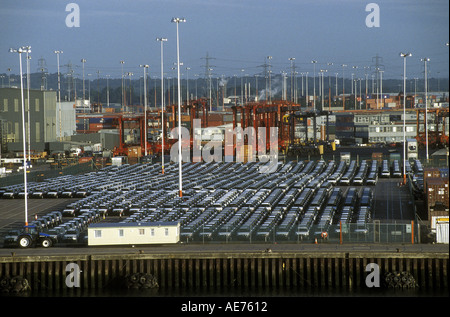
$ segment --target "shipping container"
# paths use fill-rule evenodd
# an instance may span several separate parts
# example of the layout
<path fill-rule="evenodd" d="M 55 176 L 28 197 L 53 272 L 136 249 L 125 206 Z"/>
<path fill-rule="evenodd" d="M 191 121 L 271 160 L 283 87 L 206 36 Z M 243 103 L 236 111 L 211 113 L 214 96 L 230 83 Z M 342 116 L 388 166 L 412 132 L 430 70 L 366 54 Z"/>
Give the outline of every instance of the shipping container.
<path fill-rule="evenodd" d="M 423 177 L 424 183 L 426 183 L 428 178 L 439 178 L 441 177 L 441 173 L 439 168 L 434 168 L 428 167 L 424 169 Z"/>
<path fill-rule="evenodd" d="M 141 147 L 139 146 L 132 146 L 134 147 L 130 147 L 126 150 L 128 150 L 128 156 L 129 158 L 133 157 L 140 158 L 142 155 Z"/>
<path fill-rule="evenodd" d="M 377 161 L 380 165 L 382 163 L 383 159 L 383 153 L 381 152 L 376 152 L 372 153 L 372 160 L 373 160 Z"/>
<path fill-rule="evenodd" d="M 400 153 L 396 152 L 392 152 L 394 153 L 390 153 L 389 158 L 389 163 L 391 164 L 395 161 L 400 161 L 402 160 L 401 157 Z"/>
<path fill-rule="evenodd" d="M 430 214 L 431 209 L 437 205 L 441 205 L 448 209 L 449 207 L 449 183 L 448 178 L 428 178 L 425 184 L 426 196 L 429 215 L 429 219 L 431 219 Z"/>
<path fill-rule="evenodd" d="M 440 170 L 440 177 L 447 178 L 449 177 L 449 168 L 442 168 L 438 169 Z"/>
<path fill-rule="evenodd" d="M 112 160 L 112 165 L 116 166 L 120 166 L 127 163 L 127 157 L 125 156 L 115 156 L 117 157 L 112 157 L 111 162 Z"/>
<path fill-rule="evenodd" d="M 78 160 L 78 161 L 80 164 L 88 162 L 92 160 L 94 158 L 92 157 L 80 157 Z"/>
<path fill-rule="evenodd" d="M 137 157 L 128 157 L 128 164 L 133 165 L 139 163 L 139 158 Z"/>

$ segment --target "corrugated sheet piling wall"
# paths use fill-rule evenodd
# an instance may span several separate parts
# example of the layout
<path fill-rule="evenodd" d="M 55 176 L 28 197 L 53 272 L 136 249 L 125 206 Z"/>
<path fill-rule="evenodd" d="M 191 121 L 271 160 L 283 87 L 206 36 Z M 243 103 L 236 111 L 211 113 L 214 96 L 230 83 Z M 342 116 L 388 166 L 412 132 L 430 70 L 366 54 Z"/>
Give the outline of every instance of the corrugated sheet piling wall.
<path fill-rule="evenodd" d="M 366 287 L 366 266 L 370 263 L 376 263 L 380 270 L 380 277 L 389 272 L 408 272 L 413 276 L 418 287 L 425 289 L 448 289 L 448 254 L 408 253 L 403 254 L 381 253 L 372 254 L 350 253 L 315 253 L 311 254 L 297 253 L 255 253 L 179 254 L 175 255 L 161 254 L 149 254 L 134 252 L 133 254 L 107 255 L 99 255 L 0 257 L 0 278 L 4 276 L 20 276 L 27 279 L 33 291 L 67 289 L 66 279 L 69 273 L 65 271 L 68 264 L 76 263 L 81 271 L 79 279 L 81 289 L 98 289 L 123 287 L 123 280 L 134 273 L 151 274 L 157 281 L 160 288 L 168 289 L 253 288 L 276 288 L 280 287 L 310 289 L 356 289 Z"/>

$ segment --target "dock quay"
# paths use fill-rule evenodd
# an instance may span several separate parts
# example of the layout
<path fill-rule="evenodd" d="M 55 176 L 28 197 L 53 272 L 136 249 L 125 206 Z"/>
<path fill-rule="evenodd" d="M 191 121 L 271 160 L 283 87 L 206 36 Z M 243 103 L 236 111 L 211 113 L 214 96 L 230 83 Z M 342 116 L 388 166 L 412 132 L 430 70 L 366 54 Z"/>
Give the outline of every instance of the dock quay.
<path fill-rule="evenodd" d="M 429 290 L 448 293 L 448 272 L 449 260 L 448 245 L 380 245 L 376 244 L 360 245 L 347 245 L 265 244 L 189 244 L 184 245 L 150 247 L 146 246 L 101 248 L 53 248 L 50 254 L 47 250 L 37 249 L 33 250 L 3 249 L 0 253 L 0 278 L 7 276 L 18 276 L 27 280 L 32 291 L 57 291 L 68 289 L 68 275 L 77 273 L 77 288 L 84 290 L 93 290 L 125 288 L 126 279 L 133 275 L 151 275 L 156 283 L 152 286 L 162 290 L 203 290 L 271 288 L 327 290 L 356 290 L 368 288 L 367 279 L 377 280 L 367 276 L 376 271 L 368 269 L 368 264 L 375 263 L 379 269 L 379 287 L 401 287 L 401 285 L 387 284 L 386 278 L 388 274 L 406 274 L 415 280 L 407 287 L 415 287 L 425 291 Z M 69 264 L 76 267 L 80 271 L 71 271 L 67 268 Z"/>

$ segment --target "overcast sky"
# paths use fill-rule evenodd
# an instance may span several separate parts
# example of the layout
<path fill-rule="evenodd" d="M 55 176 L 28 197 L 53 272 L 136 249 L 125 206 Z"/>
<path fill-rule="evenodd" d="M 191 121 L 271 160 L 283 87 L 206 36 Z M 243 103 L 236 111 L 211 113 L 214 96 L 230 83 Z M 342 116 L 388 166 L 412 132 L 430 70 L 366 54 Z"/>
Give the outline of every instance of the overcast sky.
<path fill-rule="evenodd" d="M 431 77 L 448 77 L 449 67 L 449 6 L 449 0 L 385 0 L 373 1 L 379 7 L 379 27 L 367 27 L 366 17 L 375 12 L 366 12 L 366 6 L 372 1 L 352 0 L 118 0 L 0 0 L 0 73 L 6 73 L 9 67 L 15 75 L 19 73 L 19 63 L 17 54 L 9 53 L 9 48 L 30 45 L 32 49 L 31 72 L 38 72 L 38 60 L 44 57 L 49 73 L 55 73 L 57 69 L 55 50 L 63 50 L 59 64 L 64 65 L 72 62 L 76 77 L 82 77 L 81 58 L 86 59 L 85 72 L 120 78 L 122 70 L 120 60 L 125 60 L 124 71 L 140 75 L 143 71 L 139 64 L 150 64 L 150 76 L 160 76 L 160 43 L 155 41 L 155 37 L 165 37 L 169 39 L 164 45 L 164 63 L 167 76 L 176 74 L 171 69 L 176 61 L 176 24 L 171 22 L 172 17 L 185 17 L 186 23 L 179 24 L 180 42 L 180 58 L 184 68 L 189 67 L 189 79 L 196 74 L 205 75 L 206 54 L 213 58 L 210 62 L 214 76 L 253 75 L 261 73 L 267 56 L 272 56 L 271 61 L 273 73 L 290 72 L 290 57 L 295 57 L 296 71 L 313 73 L 312 60 L 317 60 L 316 71 L 327 69 L 330 74 L 342 73 L 342 64 L 346 64 L 345 77 L 349 78 L 353 72 L 358 77 L 364 77 L 365 67 L 374 67 L 376 54 L 380 57 L 380 66 L 384 68 L 383 78 L 401 78 L 403 74 L 403 60 L 399 56 L 399 52 L 410 52 L 414 55 L 407 59 L 407 78 L 423 77 L 423 63 L 419 60 L 424 57 L 430 58 L 429 68 Z M 80 27 L 68 27 L 65 19 L 75 11 L 66 11 L 66 5 L 73 3 L 79 6 Z M 67 67 L 61 66 L 61 72 L 67 72 Z"/>

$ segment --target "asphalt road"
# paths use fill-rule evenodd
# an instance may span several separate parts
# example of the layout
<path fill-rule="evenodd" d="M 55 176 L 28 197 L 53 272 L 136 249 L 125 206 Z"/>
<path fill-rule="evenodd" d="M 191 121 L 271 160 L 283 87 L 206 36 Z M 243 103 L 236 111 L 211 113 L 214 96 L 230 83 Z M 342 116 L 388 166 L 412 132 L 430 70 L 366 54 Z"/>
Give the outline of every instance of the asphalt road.
<path fill-rule="evenodd" d="M 254 244 L 246 243 L 209 243 L 204 244 L 200 243 L 193 243 L 191 244 L 181 243 L 173 245 L 133 246 L 84 247 L 54 247 L 49 249 L 37 248 L 28 249 L 10 248 L 0 248 L 0 256 L 14 256 L 18 257 L 27 256 L 46 256 L 50 255 L 55 256 L 77 255 L 84 256 L 87 254 L 92 255 L 109 255 L 118 254 L 122 255 L 145 254 L 169 255 L 173 256 L 179 254 L 194 253 L 206 256 L 213 256 L 219 253 L 272 253 L 276 254 L 291 253 L 300 253 L 304 252 L 309 254 L 318 252 L 343 253 L 398 253 L 402 254 L 413 253 L 449 253 L 448 245 L 438 244 L 354 244 L 350 243 L 346 244 L 324 243 L 315 244 L 307 243 L 284 243 L 280 244 L 268 243 L 264 244 L 258 243 Z"/>

